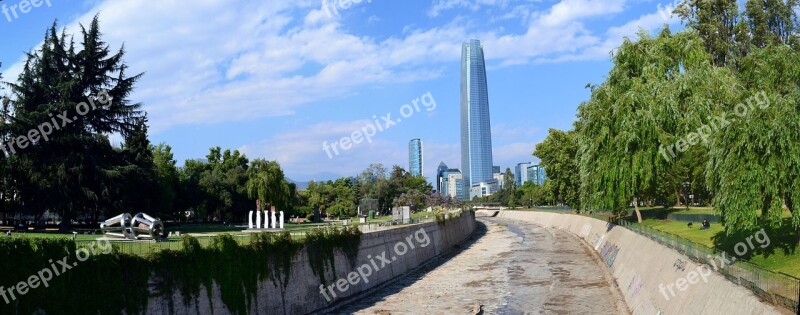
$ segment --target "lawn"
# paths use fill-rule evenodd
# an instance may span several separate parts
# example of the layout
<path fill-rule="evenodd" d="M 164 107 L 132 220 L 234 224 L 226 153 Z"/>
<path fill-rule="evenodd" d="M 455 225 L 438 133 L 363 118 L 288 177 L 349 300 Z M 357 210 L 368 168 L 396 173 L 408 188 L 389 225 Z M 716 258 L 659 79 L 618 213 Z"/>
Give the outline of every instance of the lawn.
<path fill-rule="evenodd" d="M 791 225 L 789 220 L 785 220 L 780 227 L 764 227 L 764 231 L 769 242 L 758 243 L 753 237 L 762 229 L 756 229 L 745 231 L 741 231 L 731 235 L 726 235 L 723 226 L 719 224 L 712 224 L 710 230 L 699 230 L 699 224 L 695 223 L 693 228 L 688 228 L 686 222 L 650 219 L 644 220 L 642 224 L 661 231 L 679 236 L 700 244 L 723 251 L 732 255 L 736 255 L 735 246 L 740 243 L 747 246 L 747 253 L 736 258 L 747 260 L 768 270 L 785 273 L 800 278 L 800 254 L 797 250 L 797 235 Z M 748 238 L 752 241 L 752 248 L 747 242 Z"/>
<path fill-rule="evenodd" d="M 182 235 L 191 234 L 196 237 L 203 247 L 209 245 L 214 234 L 231 233 L 240 244 L 249 244 L 251 237 L 250 233 L 242 233 L 247 227 L 207 224 L 186 224 L 167 228 L 167 232 L 178 232 Z M 173 236 L 164 241 L 157 242 L 151 241 L 114 241 L 114 245 L 120 252 L 137 255 L 142 255 L 167 249 L 178 250 L 182 248 L 182 242 L 180 236 Z M 342 226 L 339 222 L 328 222 L 324 223 L 285 223 L 284 228 L 292 233 L 293 238 L 300 239 L 304 237 L 303 232 L 317 227 L 333 225 Z M 12 237 L 19 238 L 62 238 L 69 239 L 73 238 L 73 233 L 43 232 L 12 232 Z M 80 233 L 74 236 L 78 247 L 88 246 L 93 241 L 104 236 L 100 234 L 84 234 Z M 412 215 L 412 219 L 425 219 L 435 216 L 432 212 L 420 212 Z M 392 216 L 384 216 L 368 221 L 368 223 L 378 223 L 392 221 Z"/>
<path fill-rule="evenodd" d="M 711 224 L 711 228 L 707 230 L 700 230 L 700 224 L 695 222 L 692 228 L 687 227 L 687 222 L 673 221 L 667 220 L 649 219 L 643 221 L 643 225 L 668 233 L 680 236 L 710 248 L 714 247 L 713 237 L 719 233 L 724 233 L 724 229 L 722 225 L 718 224 Z"/>

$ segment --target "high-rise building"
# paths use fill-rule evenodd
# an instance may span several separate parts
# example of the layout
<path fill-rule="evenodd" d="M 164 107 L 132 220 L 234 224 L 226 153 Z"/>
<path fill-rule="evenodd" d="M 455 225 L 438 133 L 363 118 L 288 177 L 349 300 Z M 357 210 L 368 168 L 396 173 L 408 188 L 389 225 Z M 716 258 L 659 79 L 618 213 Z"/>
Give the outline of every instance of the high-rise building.
<path fill-rule="evenodd" d="M 409 142 L 409 171 L 412 176 L 423 176 L 423 142 L 419 139 L 414 139 Z"/>
<path fill-rule="evenodd" d="M 445 180 L 444 175 L 444 173 L 448 171 L 448 166 L 442 161 L 438 167 L 437 169 L 436 184 L 436 191 L 444 195 L 443 190 L 443 181 Z"/>
<path fill-rule="evenodd" d="M 528 167 L 527 171 L 528 175 L 528 181 L 530 181 L 537 185 L 543 185 L 544 183 L 547 179 L 545 171 L 545 168 L 538 165 L 534 165 L 529 167 Z"/>
<path fill-rule="evenodd" d="M 462 45 L 461 94 L 460 100 L 461 118 L 461 168 L 463 176 L 465 194 L 462 195 L 462 199 L 467 199 L 473 185 L 493 181 L 493 165 L 491 132 L 488 91 L 483 46 L 479 40 L 471 40 Z"/>
<path fill-rule="evenodd" d="M 461 171 L 457 169 L 449 169 L 445 174 L 443 178 L 443 190 L 442 195 L 446 195 L 455 198 L 460 198 L 464 193 L 462 177 Z"/>
<path fill-rule="evenodd" d="M 527 163 L 519 163 L 515 168 L 515 178 L 517 187 L 521 187 L 526 182 L 530 180 L 528 176 L 528 168 L 532 166 L 533 166 L 533 164 L 529 162 Z"/>

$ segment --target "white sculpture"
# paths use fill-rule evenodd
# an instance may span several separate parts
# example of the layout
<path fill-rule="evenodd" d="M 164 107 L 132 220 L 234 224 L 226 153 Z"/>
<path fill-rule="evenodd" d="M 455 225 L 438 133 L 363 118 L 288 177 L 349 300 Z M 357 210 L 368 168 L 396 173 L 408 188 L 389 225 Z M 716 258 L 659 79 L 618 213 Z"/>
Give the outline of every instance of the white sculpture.
<path fill-rule="evenodd" d="M 282 211 L 280 211 L 280 215 L 279 216 L 280 220 L 279 223 L 280 229 L 284 229 L 284 212 Z"/>
<path fill-rule="evenodd" d="M 264 223 L 263 225 L 265 229 L 268 229 L 269 227 L 269 210 L 264 210 Z"/>
<path fill-rule="evenodd" d="M 256 214 L 256 229 L 261 229 L 261 211 L 257 211 Z"/>
<path fill-rule="evenodd" d="M 253 229 L 253 211 L 249 211 L 248 218 L 248 229 Z"/>
<path fill-rule="evenodd" d="M 272 229 L 276 229 L 276 214 L 274 210 L 274 208 L 272 212 L 271 210 L 272 227 Z"/>

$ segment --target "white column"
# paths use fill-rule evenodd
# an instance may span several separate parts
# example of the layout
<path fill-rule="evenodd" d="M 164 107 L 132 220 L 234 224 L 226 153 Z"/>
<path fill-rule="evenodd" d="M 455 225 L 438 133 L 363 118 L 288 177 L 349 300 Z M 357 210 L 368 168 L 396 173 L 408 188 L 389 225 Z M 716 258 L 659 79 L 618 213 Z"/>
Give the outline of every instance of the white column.
<path fill-rule="evenodd" d="M 264 210 L 264 228 L 267 229 L 269 228 L 269 210 Z"/>
<path fill-rule="evenodd" d="M 253 229 L 253 211 L 249 211 L 248 218 L 248 229 Z"/>
<path fill-rule="evenodd" d="M 282 231 L 284 228 L 284 213 L 285 212 L 281 211 L 280 212 L 279 219 L 280 217 L 279 226 Z"/>
<path fill-rule="evenodd" d="M 256 229 L 261 229 L 261 211 L 257 211 L 256 214 Z"/>
<path fill-rule="evenodd" d="M 276 215 L 275 211 L 272 211 L 271 215 L 272 223 L 272 229 L 276 229 L 277 228 L 276 223 Z"/>

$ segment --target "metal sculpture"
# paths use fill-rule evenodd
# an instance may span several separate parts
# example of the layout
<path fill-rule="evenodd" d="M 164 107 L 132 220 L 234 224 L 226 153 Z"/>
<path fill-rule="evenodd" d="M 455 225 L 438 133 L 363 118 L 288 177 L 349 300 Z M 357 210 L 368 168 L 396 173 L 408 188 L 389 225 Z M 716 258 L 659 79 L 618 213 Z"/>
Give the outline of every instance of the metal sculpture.
<path fill-rule="evenodd" d="M 100 225 L 102 231 L 105 235 L 123 238 L 132 238 L 132 233 L 130 228 L 131 224 L 132 216 L 128 213 L 124 213 L 119 215 L 105 221 Z"/>
<path fill-rule="evenodd" d="M 134 239 L 156 239 L 163 238 L 165 234 L 164 226 L 161 220 L 152 217 L 144 213 L 138 213 L 133 218 L 131 222 L 131 228 Z"/>
<path fill-rule="evenodd" d="M 143 213 L 139 213 L 133 216 L 127 212 L 107 220 L 101 224 L 101 229 L 104 235 L 133 240 L 148 239 L 154 240 L 164 238 L 166 231 L 162 222 L 158 219 Z"/>

